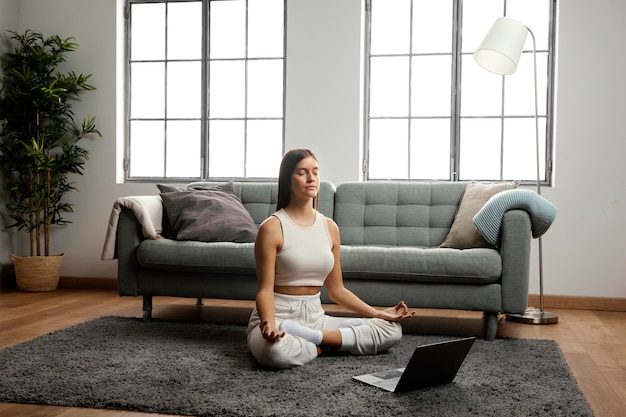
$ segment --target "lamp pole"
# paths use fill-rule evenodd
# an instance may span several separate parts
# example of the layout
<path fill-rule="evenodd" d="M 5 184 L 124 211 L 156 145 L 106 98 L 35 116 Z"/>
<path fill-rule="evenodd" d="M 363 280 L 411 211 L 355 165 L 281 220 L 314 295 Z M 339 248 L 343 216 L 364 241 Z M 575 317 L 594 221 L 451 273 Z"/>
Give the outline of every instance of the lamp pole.
<path fill-rule="evenodd" d="M 530 33 L 532 39 L 533 55 L 534 103 L 536 161 L 536 194 L 541 195 L 540 155 L 539 140 L 537 69 L 536 46 L 535 34 L 524 24 L 508 17 L 503 17 L 496 20 L 491 29 L 474 55 L 476 60 L 483 68 L 503 76 L 514 73 L 528 33 Z M 543 252 L 542 237 L 538 236 L 538 250 L 540 298 L 540 310 L 532 307 L 527 308 L 525 314 L 507 314 L 507 320 L 517 322 L 532 324 L 549 324 L 558 322 L 558 315 L 544 311 L 543 272 Z"/>
<path fill-rule="evenodd" d="M 540 304 L 539 312 L 532 308 L 528 308 L 524 314 L 507 314 L 507 320 L 515 322 L 534 324 L 550 324 L 558 322 L 558 315 L 544 311 L 544 306 L 543 267 L 543 253 L 542 236 L 538 236 L 538 243 L 539 280 L 540 292 Z M 526 28 L 531 37 L 533 48 L 533 68 L 534 90 L 534 107 L 536 150 L 536 193 L 541 196 L 540 154 L 539 139 L 538 102 L 537 69 L 536 46 L 536 40 L 533 32 L 527 26 Z"/>

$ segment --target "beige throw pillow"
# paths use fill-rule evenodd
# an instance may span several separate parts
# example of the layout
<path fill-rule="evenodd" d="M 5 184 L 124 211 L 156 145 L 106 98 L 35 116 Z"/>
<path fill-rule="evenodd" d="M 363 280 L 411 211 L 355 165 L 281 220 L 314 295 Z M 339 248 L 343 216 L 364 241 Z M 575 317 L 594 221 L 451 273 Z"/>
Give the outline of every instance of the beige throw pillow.
<path fill-rule="evenodd" d="M 489 199 L 496 194 L 502 191 L 518 188 L 519 181 L 487 184 L 484 183 L 472 182 L 467 185 L 456 213 L 453 223 L 445 240 L 439 247 L 444 248 L 449 248 L 464 249 L 471 248 L 492 247 L 480 234 L 477 230 L 473 222 L 473 218 Z"/>

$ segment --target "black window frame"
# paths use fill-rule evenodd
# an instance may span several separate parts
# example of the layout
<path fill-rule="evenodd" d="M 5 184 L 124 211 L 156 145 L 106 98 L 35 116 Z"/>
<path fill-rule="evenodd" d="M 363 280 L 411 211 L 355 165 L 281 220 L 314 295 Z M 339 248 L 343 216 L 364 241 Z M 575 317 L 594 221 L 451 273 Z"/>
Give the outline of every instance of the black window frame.
<path fill-rule="evenodd" d="M 126 0 L 124 11 L 125 15 L 125 105 L 124 178 L 124 182 L 186 182 L 216 180 L 235 180 L 239 181 L 272 180 L 276 177 L 253 177 L 246 174 L 247 168 L 245 160 L 246 151 L 244 147 L 244 177 L 209 177 L 209 143 L 210 139 L 208 125 L 211 120 L 242 120 L 246 123 L 251 120 L 264 120 L 269 119 L 282 121 L 281 155 L 285 148 L 286 80 L 287 20 L 287 0 L 283 0 L 283 46 L 282 57 L 252 58 L 247 56 L 248 31 L 247 14 L 248 3 L 255 0 Z M 202 2 L 202 54 L 200 59 L 202 68 L 202 89 L 201 96 L 202 110 L 200 119 L 201 123 L 201 143 L 200 176 L 182 177 L 166 176 L 167 155 L 165 148 L 163 176 L 130 176 L 132 163 L 131 146 L 132 137 L 130 132 L 132 120 L 142 120 L 141 118 L 133 119 L 130 114 L 131 92 L 131 64 L 136 61 L 131 61 L 131 33 L 132 17 L 131 8 L 133 4 L 166 3 L 179 3 L 183 2 Z M 246 68 L 249 61 L 264 59 L 271 60 L 282 59 L 282 114 L 280 118 L 258 118 L 245 116 L 231 119 L 210 117 L 209 101 L 210 62 L 215 60 L 210 58 L 209 49 L 209 29 L 211 3 L 224 1 L 242 1 L 246 3 L 246 57 L 241 60 L 246 61 Z M 166 56 L 162 61 L 166 63 L 170 61 L 175 62 L 185 61 L 179 59 L 169 60 Z M 148 119 L 151 120 L 178 120 L 165 117 L 161 119 Z M 246 102 L 248 95 L 248 86 L 246 80 Z"/>
<path fill-rule="evenodd" d="M 470 52 L 463 52 L 461 47 L 463 35 L 462 24 L 462 16 L 463 0 L 453 0 L 453 31 L 451 89 L 450 164 L 448 178 L 428 179 L 411 179 L 410 166 L 410 148 L 405 156 L 409 159 L 407 178 L 370 178 L 370 119 L 391 119 L 395 117 L 371 117 L 370 112 L 370 66 L 371 58 L 378 56 L 370 53 L 371 39 L 372 0 L 365 0 L 365 39 L 364 90 L 365 94 L 363 138 L 364 156 L 362 167 L 362 174 L 365 181 L 393 180 L 420 181 L 446 180 L 451 181 L 470 181 L 470 179 L 461 179 L 459 174 L 461 157 L 460 144 L 460 125 L 462 119 L 499 118 L 503 124 L 506 119 L 513 119 L 521 116 L 461 116 L 461 97 L 462 93 L 461 72 L 461 61 L 463 56 L 470 55 Z M 555 44 L 557 0 L 550 0 L 548 42 L 548 50 L 536 50 L 547 53 L 547 74 L 546 115 L 539 115 L 540 119 L 545 117 L 545 163 L 540 184 L 544 186 L 551 186 L 553 173 L 553 128 L 555 72 Z M 524 50 L 520 60 L 528 59 L 532 61 L 532 50 Z M 523 179 L 519 182 L 525 185 L 536 184 L 536 178 L 531 179 Z M 492 182 L 496 180 L 476 178 L 471 180 Z M 507 0 L 503 0 L 504 8 L 501 12 L 505 17 Z M 414 56 L 418 55 L 411 52 L 406 54 L 398 54 L 397 56 Z M 409 114 L 406 118 L 410 124 L 410 120 L 418 118 Z M 508 180 L 502 177 L 502 162 L 500 168 L 500 181 Z M 531 144 L 529 140 L 529 146 L 534 146 L 534 136 Z M 543 92 L 539 91 L 539 100 Z M 409 131 L 409 149 L 410 147 L 410 129 Z M 489 28 L 485 27 L 485 35 Z M 505 76 L 501 76 L 503 84 Z"/>

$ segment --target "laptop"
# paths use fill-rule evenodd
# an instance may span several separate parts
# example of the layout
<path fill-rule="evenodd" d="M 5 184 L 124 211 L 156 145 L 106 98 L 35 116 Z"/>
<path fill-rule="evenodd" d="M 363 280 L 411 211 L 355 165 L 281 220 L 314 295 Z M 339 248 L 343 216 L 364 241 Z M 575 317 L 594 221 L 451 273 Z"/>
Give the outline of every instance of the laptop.
<path fill-rule="evenodd" d="M 401 392 L 441 384 L 449 383 L 453 381 L 460 367 L 472 346 L 476 337 L 465 338 L 417 346 L 409 362 L 405 368 L 401 368 L 352 377 L 355 379 L 391 392 Z"/>

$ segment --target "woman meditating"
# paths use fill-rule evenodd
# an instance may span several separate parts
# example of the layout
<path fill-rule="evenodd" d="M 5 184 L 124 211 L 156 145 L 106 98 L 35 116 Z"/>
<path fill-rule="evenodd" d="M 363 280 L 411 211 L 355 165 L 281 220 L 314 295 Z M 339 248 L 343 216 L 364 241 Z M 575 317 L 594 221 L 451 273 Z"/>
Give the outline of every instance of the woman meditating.
<path fill-rule="evenodd" d="M 255 243 L 255 257 L 258 286 L 256 306 L 251 315 L 247 330 L 248 348 L 260 364 L 274 368 L 287 368 L 305 364 L 331 349 L 357 354 L 375 354 L 391 347 L 401 339 L 402 329 L 398 321 L 413 316 L 403 300 L 393 307 L 381 310 L 371 307 L 344 286 L 339 257 L 340 251 L 339 229 L 333 220 L 324 216 L 315 209 L 320 182 L 317 159 L 311 151 L 306 149 L 295 149 L 286 153 L 281 163 L 278 182 L 277 211 L 261 224 Z M 364 318 L 346 318 L 327 316 L 321 305 L 320 291 L 325 284 L 329 296 L 335 303 L 363 316 Z"/>

